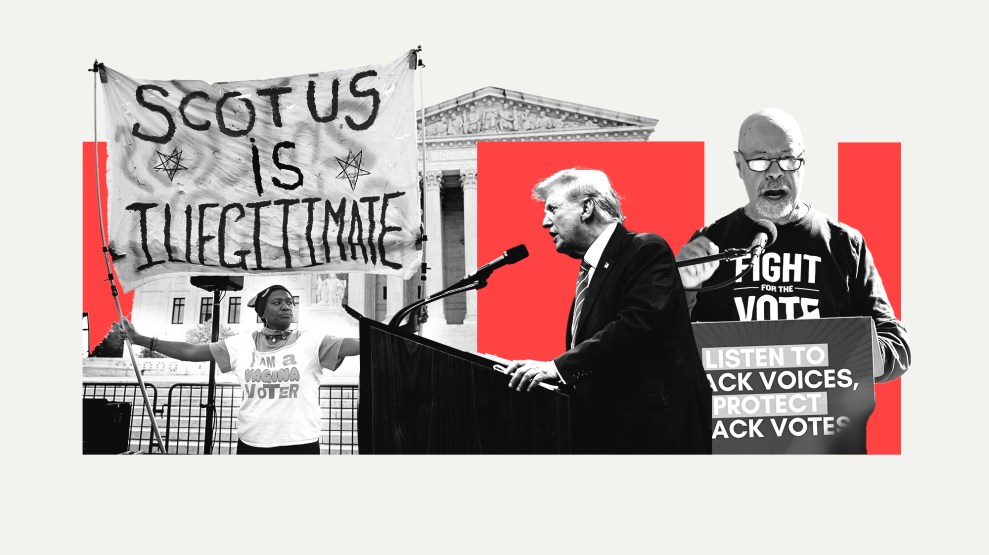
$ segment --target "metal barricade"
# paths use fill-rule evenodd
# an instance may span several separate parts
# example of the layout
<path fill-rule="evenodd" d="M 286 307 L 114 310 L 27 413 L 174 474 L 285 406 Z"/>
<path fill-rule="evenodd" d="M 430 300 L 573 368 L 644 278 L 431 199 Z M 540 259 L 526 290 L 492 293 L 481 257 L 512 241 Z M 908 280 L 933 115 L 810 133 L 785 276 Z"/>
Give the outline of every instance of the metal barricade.
<path fill-rule="evenodd" d="M 185 454 L 198 454 L 203 452 L 208 384 L 175 384 L 169 389 L 164 439 L 168 453 Z M 357 415 L 358 387 L 353 385 L 322 385 L 319 389 L 319 400 L 321 412 L 320 454 L 358 454 Z M 217 454 L 231 454 L 236 452 L 237 434 L 236 426 L 238 413 L 243 397 L 242 387 L 234 384 L 217 384 L 214 397 L 215 408 L 213 428 L 214 433 L 212 453 Z"/>
<path fill-rule="evenodd" d="M 358 454 L 357 406 L 359 394 L 357 386 L 322 385 L 319 390 L 321 413 L 321 431 L 320 442 L 321 454 L 325 452 L 331 454 Z"/>
<path fill-rule="evenodd" d="M 199 454 L 203 452 L 206 422 L 206 406 L 208 391 L 208 384 L 175 384 L 169 389 L 168 402 L 166 408 L 165 445 L 169 453 L 178 454 Z M 216 384 L 214 401 L 215 405 L 213 428 L 213 454 L 234 454 L 237 440 L 236 429 L 236 419 L 242 397 L 242 390 L 239 385 L 229 384 Z"/>
<path fill-rule="evenodd" d="M 119 382 L 106 383 L 98 382 L 83 382 L 83 399 L 105 399 L 110 402 L 127 402 L 131 404 L 131 416 L 128 428 L 128 450 L 137 452 L 142 450 L 142 445 L 146 445 L 147 453 L 151 453 L 153 449 L 157 450 L 154 441 L 151 424 L 151 418 L 147 412 L 139 385 L 135 383 Z M 146 384 L 146 389 L 155 414 L 160 415 L 162 411 L 157 405 L 157 388 L 151 384 Z"/>

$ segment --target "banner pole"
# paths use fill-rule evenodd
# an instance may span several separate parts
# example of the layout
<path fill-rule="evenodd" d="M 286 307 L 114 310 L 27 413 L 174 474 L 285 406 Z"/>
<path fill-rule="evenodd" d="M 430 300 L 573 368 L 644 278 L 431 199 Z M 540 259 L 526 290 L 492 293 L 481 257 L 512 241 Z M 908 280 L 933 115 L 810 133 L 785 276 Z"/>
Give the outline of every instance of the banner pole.
<path fill-rule="evenodd" d="M 425 121 L 425 104 L 422 72 L 419 73 L 420 89 L 420 97 L 421 107 L 420 112 L 421 134 L 420 138 L 422 151 L 423 182 L 425 178 L 426 164 L 426 145 L 425 138 L 426 134 Z M 417 54 L 421 51 L 423 47 L 419 46 L 411 52 L 415 59 L 415 69 L 425 68 L 424 64 Z"/>
<path fill-rule="evenodd" d="M 89 71 L 93 72 L 94 94 L 94 139 L 93 143 L 94 155 L 94 166 L 96 177 L 96 194 L 101 236 L 103 255 L 115 308 L 117 312 L 119 325 L 123 329 L 123 315 L 118 296 L 118 291 L 114 282 L 114 276 L 111 268 L 102 212 L 101 187 L 100 181 L 97 127 L 97 72 L 100 76 L 102 82 L 106 82 L 106 75 L 104 65 L 95 60 L 93 66 Z M 153 434 L 158 445 L 160 453 L 167 454 L 158 426 L 153 407 L 151 403 L 133 351 L 133 347 L 128 337 L 125 337 L 125 343 L 143 399 L 146 412 L 150 419 Z"/>
<path fill-rule="evenodd" d="M 426 175 L 426 151 L 425 102 L 422 72 L 419 73 L 420 89 L 420 101 L 421 105 L 420 114 L 422 162 L 422 167 L 420 193 L 420 212 L 421 216 L 420 227 L 420 234 L 423 238 L 423 243 L 429 239 L 425 234 L 425 217 L 424 194 L 424 187 Z M 422 293 L 422 298 L 427 297 L 425 283 L 427 279 L 426 275 L 428 268 L 425 258 L 425 245 L 423 245 L 423 259 L 420 266 L 421 280 L 423 282 Z M 415 65 L 414 69 L 424 69 L 425 66 L 418 54 L 422 51 L 421 44 L 411 52 L 415 59 Z M 418 317 L 417 314 L 412 317 Z"/>

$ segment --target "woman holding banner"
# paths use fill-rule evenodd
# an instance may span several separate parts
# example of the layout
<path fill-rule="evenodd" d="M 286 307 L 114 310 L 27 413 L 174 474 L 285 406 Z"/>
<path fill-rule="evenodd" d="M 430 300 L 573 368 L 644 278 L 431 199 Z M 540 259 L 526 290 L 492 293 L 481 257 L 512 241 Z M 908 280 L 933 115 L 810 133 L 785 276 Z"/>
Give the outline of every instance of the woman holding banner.
<path fill-rule="evenodd" d="M 319 454 L 320 410 L 318 395 L 321 374 L 324 368 L 335 370 L 345 357 L 359 355 L 359 340 L 355 338 L 338 338 L 316 332 L 288 329 L 293 320 L 294 306 L 292 294 L 283 285 L 273 285 L 260 292 L 247 303 L 253 307 L 265 325 L 261 330 L 237 335 L 208 345 L 162 340 L 141 335 L 127 319 L 122 320 L 124 329 L 132 343 L 180 360 L 197 362 L 214 361 L 222 372 L 234 372 L 244 391 L 244 397 L 239 411 L 237 454 Z M 121 331 L 118 325 L 114 324 L 115 331 Z"/>

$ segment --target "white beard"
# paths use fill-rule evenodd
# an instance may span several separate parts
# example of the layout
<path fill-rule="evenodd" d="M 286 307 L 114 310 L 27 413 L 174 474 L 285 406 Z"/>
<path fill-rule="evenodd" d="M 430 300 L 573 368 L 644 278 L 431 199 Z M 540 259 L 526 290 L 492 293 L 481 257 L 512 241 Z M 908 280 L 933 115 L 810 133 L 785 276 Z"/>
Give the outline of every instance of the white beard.
<path fill-rule="evenodd" d="M 762 196 L 758 198 L 755 204 L 756 210 L 763 217 L 775 221 L 786 221 L 794 217 L 797 206 L 790 194 L 778 201 L 772 201 Z"/>

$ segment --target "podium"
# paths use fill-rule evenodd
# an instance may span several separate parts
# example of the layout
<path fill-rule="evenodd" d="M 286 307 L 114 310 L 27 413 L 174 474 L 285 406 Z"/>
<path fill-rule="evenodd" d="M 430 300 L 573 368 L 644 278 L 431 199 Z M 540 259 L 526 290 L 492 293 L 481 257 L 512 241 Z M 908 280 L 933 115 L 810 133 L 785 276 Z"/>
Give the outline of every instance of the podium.
<path fill-rule="evenodd" d="M 358 440 L 360 454 L 549 454 L 570 452 L 570 430 L 569 399 L 565 393 L 541 388 L 523 394 L 508 388 L 509 377 L 491 368 L 496 362 L 477 355 L 457 350 L 442 344 L 360 316 L 360 394 L 358 412 Z"/>

